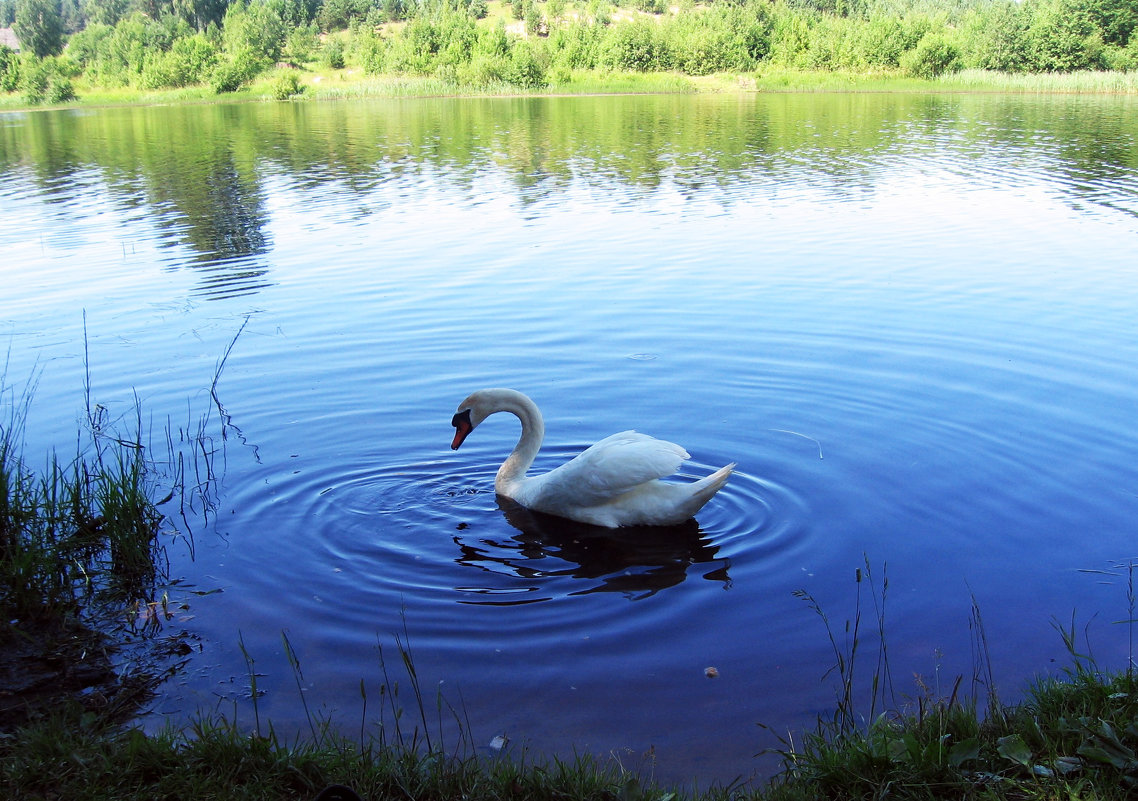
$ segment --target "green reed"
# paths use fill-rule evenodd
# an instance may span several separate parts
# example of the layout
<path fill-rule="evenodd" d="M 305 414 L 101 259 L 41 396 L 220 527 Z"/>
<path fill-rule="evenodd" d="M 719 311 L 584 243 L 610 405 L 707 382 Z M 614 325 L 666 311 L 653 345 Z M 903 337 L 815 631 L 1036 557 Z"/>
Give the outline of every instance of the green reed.
<path fill-rule="evenodd" d="M 22 453 L 22 434 L 29 398 L 26 394 L 8 405 L 8 419 L 0 424 L 0 613 L 4 620 L 55 617 L 74 613 L 95 596 L 128 599 L 148 596 L 161 572 L 157 566 L 162 554 L 157 535 L 162 517 L 152 501 L 148 467 L 137 434 L 129 438 L 110 437 L 104 431 L 92 431 L 86 448 L 78 442 L 74 456 L 65 458 L 53 451 L 40 471 L 31 468 Z M 0 382 L 0 398 L 14 395 Z"/>

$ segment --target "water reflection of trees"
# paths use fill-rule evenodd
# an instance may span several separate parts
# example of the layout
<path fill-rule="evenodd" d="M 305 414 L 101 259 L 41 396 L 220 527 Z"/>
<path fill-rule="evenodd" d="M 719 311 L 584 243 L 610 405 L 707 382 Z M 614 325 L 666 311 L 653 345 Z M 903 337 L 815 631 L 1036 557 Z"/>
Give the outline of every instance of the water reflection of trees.
<path fill-rule="evenodd" d="M 962 171 L 971 159 L 985 160 L 985 174 L 1033 171 L 1058 178 L 1057 189 L 1076 201 L 1135 211 L 1134 183 L 1117 181 L 1138 173 L 1138 106 L 1124 98 L 996 97 L 957 95 L 761 95 L 383 100 L 334 103 L 255 104 L 49 112 L 13 118 L 0 128 L 0 170 L 28 169 L 48 198 L 76 199 L 76 175 L 97 171 L 116 205 L 156 220 L 169 245 L 190 250 L 188 263 L 202 270 L 202 292 L 252 291 L 268 282 L 266 254 L 271 250 L 266 183 L 270 179 L 318 204 L 371 194 L 395 182 L 395 201 L 411 202 L 423 182 L 440 182 L 477 200 L 486 177 L 513 190 L 520 205 L 556 198 L 575 185 L 636 198 L 665 188 L 686 200 L 709 197 L 728 206 L 739 189 L 761 184 L 804 187 L 839 199 L 873 192 L 902 163 L 957 152 Z"/>
<path fill-rule="evenodd" d="M 571 596 L 605 592 L 618 592 L 633 600 L 648 597 L 684 581 L 690 572 L 698 572 L 704 579 L 730 586 L 729 560 L 718 556 L 718 548 L 702 533 L 694 519 L 678 526 L 607 529 L 586 525 L 528 510 L 508 499 L 499 497 L 498 501 L 506 519 L 518 532 L 509 539 L 469 541 L 457 536 L 454 540 L 459 549 L 458 563 L 492 573 L 509 575 L 533 583 L 534 597 L 544 601 L 549 592 L 548 581 L 566 578 L 579 581 L 581 586 L 563 593 Z M 501 600 L 489 589 L 487 600 L 469 603 L 506 604 L 519 602 Z M 528 596 L 521 603 L 531 603 L 535 599 Z"/>

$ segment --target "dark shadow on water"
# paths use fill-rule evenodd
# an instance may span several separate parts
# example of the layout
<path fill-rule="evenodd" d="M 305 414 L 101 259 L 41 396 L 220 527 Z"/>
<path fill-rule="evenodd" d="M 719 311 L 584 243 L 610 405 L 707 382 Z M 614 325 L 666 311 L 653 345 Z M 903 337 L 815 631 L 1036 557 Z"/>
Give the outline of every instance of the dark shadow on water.
<path fill-rule="evenodd" d="M 453 538 L 461 553 L 456 562 L 492 573 L 514 576 L 533 582 L 540 599 L 467 601 L 474 604 L 513 605 L 548 599 L 548 587 L 540 586 L 549 580 L 566 577 L 580 580 L 587 585 L 564 594 L 583 595 L 600 592 L 618 592 L 633 600 L 643 599 L 683 582 L 696 565 L 708 566 L 702 571 L 694 569 L 704 579 L 721 583 L 725 589 L 731 586 L 729 559 L 717 556 L 718 549 L 701 530 L 694 519 L 679 525 L 663 527 L 630 527 L 611 529 L 584 524 L 527 509 L 509 499 L 499 496 L 498 503 L 506 519 L 518 532 L 507 540 L 464 540 L 460 535 Z"/>

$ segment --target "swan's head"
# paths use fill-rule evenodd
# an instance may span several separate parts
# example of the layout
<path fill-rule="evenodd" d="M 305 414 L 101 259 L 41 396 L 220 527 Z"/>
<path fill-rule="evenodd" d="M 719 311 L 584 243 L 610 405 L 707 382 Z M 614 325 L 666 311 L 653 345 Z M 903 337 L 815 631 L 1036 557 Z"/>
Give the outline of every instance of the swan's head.
<path fill-rule="evenodd" d="M 452 444 L 452 450 L 457 450 L 470 433 L 487 417 L 496 412 L 504 411 L 513 413 L 523 420 L 523 432 L 528 428 L 537 430 L 539 443 L 542 429 L 541 416 L 537 408 L 527 396 L 514 390 L 501 388 L 477 390 L 460 403 L 451 423 L 457 429 Z"/>
<path fill-rule="evenodd" d="M 472 431 L 491 413 L 497 409 L 491 407 L 485 395 L 485 391 L 480 391 L 472 394 L 461 403 L 452 419 L 452 424 L 455 428 L 456 432 L 451 446 L 453 450 L 457 450 Z"/>

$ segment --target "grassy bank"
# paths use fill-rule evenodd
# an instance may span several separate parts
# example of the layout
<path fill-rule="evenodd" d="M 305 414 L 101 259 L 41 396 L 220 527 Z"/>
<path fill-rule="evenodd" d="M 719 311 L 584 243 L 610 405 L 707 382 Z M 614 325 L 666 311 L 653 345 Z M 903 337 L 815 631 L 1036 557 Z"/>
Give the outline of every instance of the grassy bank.
<path fill-rule="evenodd" d="M 758 72 L 690 76 L 679 73 L 575 70 L 539 90 L 525 91 L 509 83 L 469 86 L 435 77 L 404 75 L 367 75 L 358 70 L 297 69 L 283 68 L 263 76 L 235 92 L 219 95 L 206 85 L 164 90 L 146 90 L 128 87 L 110 89 L 76 83 L 77 99 L 64 104 L 31 106 L 18 94 L 0 95 L 0 112 L 65 108 L 243 102 L 295 102 L 343 99 L 426 97 L 556 96 L 563 95 L 714 93 L 884 92 L 1138 95 L 1138 72 L 1086 72 L 1031 74 L 1012 74 L 972 69 L 931 79 L 916 78 L 899 73 L 879 72 L 805 71 L 772 67 Z M 281 73 L 289 74 L 290 91 L 282 98 Z"/>
<path fill-rule="evenodd" d="M 1061 679 L 1037 682 L 1018 706 L 977 709 L 975 703 L 957 698 L 924 698 L 909 712 L 886 711 L 866 724 L 837 714 L 783 750 L 783 771 L 765 786 L 719 786 L 697 790 L 659 786 L 615 764 L 585 755 L 568 760 L 546 759 L 518 749 L 482 753 L 467 741 L 450 751 L 413 747 L 414 737 L 360 741 L 340 736 L 330 725 L 319 726 L 308 740 L 283 743 L 271 730 L 250 734 L 249 725 L 219 717 L 204 718 L 186 730 L 148 735 L 69 707 L 0 739 L 0 791 L 10 798 L 219 799 L 309 799 L 330 785 L 347 785 L 366 799 L 501 801 L 505 799 L 596 799 L 606 801 L 733 798 L 773 801 L 888 798 L 922 800 L 975 798 L 1026 801 L 1133 798 L 1138 786 L 1138 687 L 1132 674 L 1102 674 L 1081 661 Z"/>

